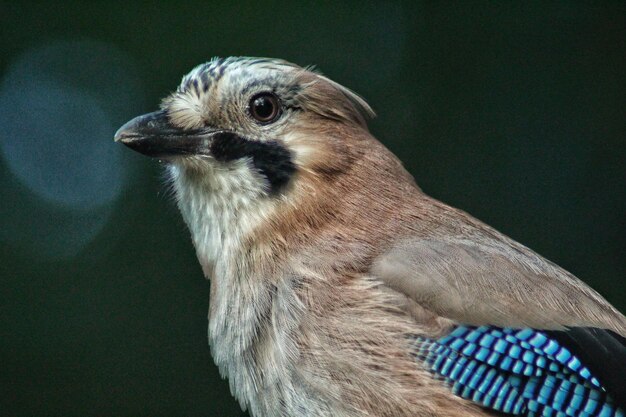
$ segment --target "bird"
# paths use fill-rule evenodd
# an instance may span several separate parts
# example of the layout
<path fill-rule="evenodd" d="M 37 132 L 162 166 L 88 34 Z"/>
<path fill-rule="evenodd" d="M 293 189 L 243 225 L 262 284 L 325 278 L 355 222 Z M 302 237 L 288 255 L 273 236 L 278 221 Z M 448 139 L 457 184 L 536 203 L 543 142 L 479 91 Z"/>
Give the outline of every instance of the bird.
<path fill-rule="evenodd" d="M 465 212 L 442 203 L 424 193 L 399 159 L 369 132 L 368 122 L 375 114 L 362 97 L 312 68 L 273 58 L 231 57 L 215 58 L 194 68 L 161 104 L 159 110 L 132 119 L 118 130 L 113 139 L 144 155 L 162 160 L 178 207 L 189 230 L 203 273 L 210 283 L 208 338 L 212 357 L 242 408 L 254 416 L 429 416 L 626 417 L 626 317 L 577 277 Z"/>

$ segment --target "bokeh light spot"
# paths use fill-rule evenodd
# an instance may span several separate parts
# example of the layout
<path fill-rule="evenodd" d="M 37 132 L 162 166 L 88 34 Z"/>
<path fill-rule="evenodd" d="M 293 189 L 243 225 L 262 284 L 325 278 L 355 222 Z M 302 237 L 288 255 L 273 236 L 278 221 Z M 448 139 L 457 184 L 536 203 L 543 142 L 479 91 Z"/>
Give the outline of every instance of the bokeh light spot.
<path fill-rule="evenodd" d="M 91 95 L 72 88 L 61 88 L 55 84 L 38 82 L 36 91 L 32 89 L 17 91 L 9 89 L 2 95 L 0 122 L 3 137 L 0 148 L 11 171 L 34 192 L 45 199 L 60 205 L 89 209 L 109 202 L 119 194 L 123 181 L 123 172 L 119 150 L 111 146 L 109 134 L 112 126 L 110 119 Z"/>
<path fill-rule="evenodd" d="M 19 243 L 34 242 L 29 246 L 50 248 L 50 257 L 56 257 L 75 253 L 93 238 L 106 222 L 112 205 L 122 192 L 128 177 L 123 149 L 112 142 L 113 134 L 129 115 L 135 114 L 142 105 L 139 79 L 130 59 L 117 48 L 105 43 L 84 40 L 56 42 L 29 50 L 14 60 L 5 73 L 0 84 L 0 154 L 13 179 L 21 184 L 12 184 L 5 179 L 3 193 L 10 194 L 11 201 L 21 201 L 22 210 L 10 210 L 5 204 L 0 222 L 4 223 L 0 237 Z M 46 230 L 46 236 L 41 235 L 41 230 Z"/>

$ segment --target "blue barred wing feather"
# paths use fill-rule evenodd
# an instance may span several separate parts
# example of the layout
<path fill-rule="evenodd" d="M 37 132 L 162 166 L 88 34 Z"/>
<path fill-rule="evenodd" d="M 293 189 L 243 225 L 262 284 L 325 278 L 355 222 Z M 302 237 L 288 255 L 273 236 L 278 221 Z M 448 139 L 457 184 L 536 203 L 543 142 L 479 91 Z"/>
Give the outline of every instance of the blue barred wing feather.
<path fill-rule="evenodd" d="M 436 340 L 418 337 L 414 342 L 414 351 L 417 358 L 425 363 L 429 370 L 448 385 L 455 394 L 489 409 L 506 414 L 531 417 L 626 417 L 625 411 L 612 397 L 602 383 L 580 358 L 549 333 L 530 329 L 514 329 L 510 328 L 459 326 L 448 335 Z"/>

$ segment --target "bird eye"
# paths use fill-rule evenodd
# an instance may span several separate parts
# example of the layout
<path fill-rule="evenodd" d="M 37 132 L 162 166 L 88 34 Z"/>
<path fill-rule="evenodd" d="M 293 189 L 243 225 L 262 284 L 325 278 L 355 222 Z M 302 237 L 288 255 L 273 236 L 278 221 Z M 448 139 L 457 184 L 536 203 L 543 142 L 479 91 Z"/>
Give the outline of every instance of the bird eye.
<path fill-rule="evenodd" d="M 249 110 L 252 117 L 259 122 L 264 123 L 269 123 L 274 121 L 279 116 L 280 110 L 280 104 L 278 99 L 273 93 L 259 93 L 251 98 L 249 105 Z"/>

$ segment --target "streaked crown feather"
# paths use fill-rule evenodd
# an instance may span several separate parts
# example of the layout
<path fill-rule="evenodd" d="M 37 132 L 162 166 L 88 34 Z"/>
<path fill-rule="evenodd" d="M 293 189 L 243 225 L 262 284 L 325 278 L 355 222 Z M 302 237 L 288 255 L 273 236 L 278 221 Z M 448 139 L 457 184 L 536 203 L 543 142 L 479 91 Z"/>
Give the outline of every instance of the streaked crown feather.
<path fill-rule="evenodd" d="M 178 99 L 188 103 L 190 107 L 205 95 L 211 94 L 211 89 L 219 85 L 226 75 L 231 75 L 228 83 L 236 83 L 238 92 L 244 93 L 256 85 L 265 83 L 270 88 L 279 86 L 289 91 L 287 99 L 290 106 L 312 112 L 324 118 L 357 125 L 367 129 L 367 119 L 375 116 L 374 112 L 364 99 L 351 90 L 331 80 L 312 67 L 302 67 L 284 60 L 269 58 L 237 57 L 220 58 L 216 57 L 196 67 L 184 77 L 176 92 L 162 103 L 165 110 Z"/>

